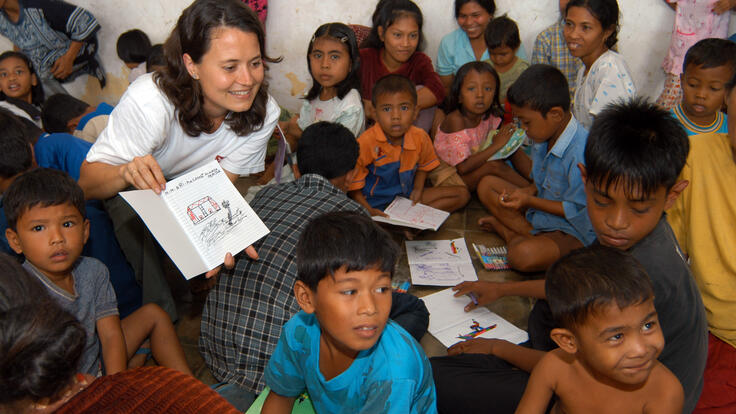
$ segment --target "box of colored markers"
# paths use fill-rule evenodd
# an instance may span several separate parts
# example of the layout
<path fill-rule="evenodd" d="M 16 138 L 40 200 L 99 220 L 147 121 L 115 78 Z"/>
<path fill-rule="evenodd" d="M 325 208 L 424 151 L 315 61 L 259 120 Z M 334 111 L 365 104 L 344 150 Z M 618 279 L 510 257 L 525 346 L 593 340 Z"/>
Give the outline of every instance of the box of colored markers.
<path fill-rule="evenodd" d="M 472 243 L 474 249 L 479 259 L 486 270 L 498 271 L 501 270 L 506 270 L 510 269 L 507 256 L 507 250 L 505 246 L 495 247 L 487 247 L 481 244 Z"/>

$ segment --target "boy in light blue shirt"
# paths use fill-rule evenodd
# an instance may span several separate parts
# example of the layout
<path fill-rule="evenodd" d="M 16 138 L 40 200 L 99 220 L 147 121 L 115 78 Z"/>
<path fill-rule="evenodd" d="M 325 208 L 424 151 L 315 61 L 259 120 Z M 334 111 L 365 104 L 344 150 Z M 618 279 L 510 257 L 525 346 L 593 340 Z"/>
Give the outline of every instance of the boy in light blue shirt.
<path fill-rule="evenodd" d="M 291 413 L 295 399 L 306 390 L 316 411 L 322 413 L 436 413 L 436 399 L 431 367 L 420 345 L 403 329 L 388 318 L 391 306 L 391 281 L 399 250 L 389 235 L 363 214 L 351 212 L 331 212 L 313 219 L 304 230 L 297 245 L 298 279 L 294 287 L 295 296 L 302 310 L 287 322 L 265 372 L 265 382 L 271 390 L 263 406 L 262 413 Z"/>
<path fill-rule="evenodd" d="M 492 215 L 479 220 L 480 225 L 499 234 L 507 243 L 509 261 L 512 267 L 520 271 L 531 272 L 543 271 L 562 256 L 575 249 L 591 243 L 595 240 L 595 234 L 587 214 L 585 193 L 578 165 L 585 163 L 583 154 L 588 134 L 584 127 L 577 121 L 570 110 L 570 99 L 566 77 L 553 65 L 531 65 L 508 90 L 508 101 L 526 134 L 533 142 L 531 153 L 532 163 L 529 174 L 530 184 L 525 187 L 519 187 L 496 176 L 486 176 L 480 182 L 477 189 L 479 198 Z"/>

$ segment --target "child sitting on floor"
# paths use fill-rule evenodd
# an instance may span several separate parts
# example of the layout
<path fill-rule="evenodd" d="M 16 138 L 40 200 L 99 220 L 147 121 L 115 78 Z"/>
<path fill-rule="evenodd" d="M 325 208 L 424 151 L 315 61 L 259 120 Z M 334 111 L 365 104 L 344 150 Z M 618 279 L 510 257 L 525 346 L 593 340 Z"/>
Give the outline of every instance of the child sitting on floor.
<path fill-rule="evenodd" d="M 116 46 L 118 56 L 130 70 L 128 78 L 130 84 L 140 76 L 147 73 L 147 66 L 146 62 L 151 50 L 151 43 L 147 35 L 142 31 L 138 29 L 132 29 L 121 34 L 118 38 Z"/>
<path fill-rule="evenodd" d="M 16 115 L 30 120 L 40 128 L 42 124 L 40 108 L 44 100 L 44 90 L 29 58 L 21 52 L 8 51 L 0 54 L 0 106 L 10 111 Z"/>
<path fill-rule="evenodd" d="M 499 103 L 499 76 L 488 63 L 475 61 L 464 64 L 458 71 L 454 79 L 446 102 L 449 113 L 437 130 L 435 136 L 434 143 L 437 154 L 443 161 L 456 168 L 459 175 L 471 191 L 475 190 L 479 182 L 485 175 L 492 174 L 499 176 L 519 186 L 524 186 L 529 183 L 502 160 L 488 160 L 506 145 L 514 131 L 510 125 L 498 130 L 504 112 Z M 528 165 L 528 157 L 518 150 L 512 157 L 512 162 L 519 157 L 525 158 Z M 491 143 L 488 136 L 495 131 Z"/>
<path fill-rule="evenodd" d="M 365 215 L 353 212 L 331 212 L 313 219 L 305 228 L 297 246 L 298 279 L 294 287 L 294 294 L 302 310 L 287 322 L 265 372 L 265 380 L 271 391 L 264 404 L 263 413 L 290 413 L 296 397 L 307 390 L 316 412 L 337 413 L 373 412 L 378 413 L 436 413 L 434 384 L 428 360 L 416 340 L 389 318 L 392 300 L 391 281 L 400 250 L 390 236 Z"/>
<path fill-rule="evenodd" d="M 683 250 L 690 257 L 690 267 L 706 308 L 709 328 L 707 365 L 703 376 L 704 385 L 694 414 L 700 414 L 716 412 L 736 412 L 736 283 L 736 254 L 736 192 L 732 191 L 736 176 L 736 86 L 736 74 L 727 85 L 728 92 L 729 128 L 728 134 L 712 133 L 690 137 L 690 153 L 679 178 L 690 183 L 669 211 L 667 218 Z"/>
<path fill-rule="evenodd" d="M 454 185 L 424 188 L 428 172 L 440 165 L 428 134 L 421 129 L 412 125 L 417 113 L 417 92 L 413 83 L 406 77 L 399 75 L 387 75 L 379 80 L 373 88 L 372 103 L 376 110 L 377 123 L 358 138 L 360 153 L 356 166 L 355 176 L 349 187 L 349 196 L 365 207 L 372 216 L 378 215 L 385 216 L 383 210 L 398 196 L 403 196 L 411 199 L 415 203 L 419 202 L 443 210 L 451 212 L 463 207 L 469 201 L 470 195 L 465 186 Z"/>
<path fill-rule="evenodd" d="M 48 133 L 68 133 L 89 142 L 94 143 L 99 135 L 106 128 L 110 113 L 115 107 L 103 102 L 94 107 L 68 94 L 55 94 L 47 99 L 43 106 L 42 116 L 44 128 Z"/>
<path fill-rule="evenodd" d="M 736 43 L 723 39 L 710 38 L 699 41 L 688 50 L 684 58 L 683 71 L 681 75 L 682 101 L 672 107 L 673 114 L 683 126 L 688 135 L 694 135 L 712 132 L 727 133 L 727 117 L 721 112 L 726 94 L 726 85 L 736 71 Z"/>
<path fill-rule="evenodd" d="M 546 277 L 545 292 L 556 326 L 551 332 L 551 337 L 559 347 L 546 354 L 535 367 L 516 413 L 521 414 L 544 413 L 553 395 L 558 398 L 552 411 L 572 414 L 598 412 L 623 413 L 663 413 L 680 414 L 683 402 L 682 387 L 677 379 L 657 358 L 665 345 L 654 304 L 654 292 L 646 272 L 634 258 L 619 250 L 597 245 L 590 248 L 577 250 L 564 257 L 550 267 Z"/>
<path fill-rule="evenodd" d="M 583 163 L 583 153 L 588 133 L 577 121 L 570 111 L 569 89 L 564 75 L 557 69 L 548 65 L 533 65 L 522 74 L 509 90 L 509 102 L 527 135 L 534 143 L 531 150 L 532 165 L 530 177 L 533 183 L 522 187 L 495 176 L 485 176 L 478 186 L 478 197 L 493 216 L 479 219 L 481 226 L 498 233 L 507 243 L 509 263 L 516 269 L 523 271 L 543 271 L 561 256 L 576 248 L 589 244 L 596 238 L 586 213 L 585 195 L 578 164 Z"/>
<path fill-rule="evenodd" d="M 147 304 L 123 319 L 119 319 L 116 298 L 109 280 L 107 268 L 98 260 L 80 255 L 89 235 L 89 222 L 86 218 L 84 194 L 74 180 L 65 173 L 50 169 L 40 168 L 20 175 L 13 182 L 3 196 L 3 206 L 8 222 L 6 234 L 10 247 L 17 253 L 25 255 L 24 267 L 44 284 L 53 298 L 64 308 L 80 320 L 87 333 L 87 339 L 79 370 L 92 375 L 111 374 L 128 369 L 129 362 L 147 339 L 150 345 L 143 349 L 151 353 L 158 363 L 191 375 L 180 344 L 168 315 L 156 304 Z M 145 362 L 144 358 L 137 358 L 136 365 Z"/>
<path fill-rule="evenodd" d="M 516 54 L 521 44 L 518 27 L 516 23 L 505 15 L 490 20 L 484 35 L 489 55 L 489 61 L 499 75 L 500 79 L 499 93 L 500 103 L 505 104 L 508 89 L 529 66 L 528 62 L 520 58 Z"/>

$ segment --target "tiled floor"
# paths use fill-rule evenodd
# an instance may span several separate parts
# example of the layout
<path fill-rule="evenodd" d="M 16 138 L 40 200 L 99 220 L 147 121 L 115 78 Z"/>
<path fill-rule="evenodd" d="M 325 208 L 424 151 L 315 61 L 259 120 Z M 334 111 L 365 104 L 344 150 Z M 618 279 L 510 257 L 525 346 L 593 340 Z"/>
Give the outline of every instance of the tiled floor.
<path fill-rule="evenodd" d="M 206 294 L 191 294 L 183 281 L 172 281 L 179 311 L 179 321 L 176 328 L 190 366 L 197 377 L 206 384 L 212 384 L 216 382 L 205 365 L 197 348 L 202 308 Z M 439 240 L 465 237 L 467 243 L 480 243 L 489 247 L 503 245 L 503 241 L 496 235 L 482 230 L 477 226 L 477 219 L 486 214 L 481 204 L 474 197 L 467 207 L 452 214 L 437 232 L 422 232 L 415 238 L 419 240 Z M 490 305 L 490 309 L 519 327 L 525 329 L 532 302 L 528 298 L 506 297 Z M 498 272 L 486 271 L 474 255 L 473 261 L 479 280 L 496 281 L 519 280 L 530 277 L 513 271 L 502 271 Z M 426 334 L 420 343 L 430 357 L 446 354 L 445 348 L 432 335 Z M 401 280 L 410 280 L 406 254 L 404 250 L 395 277 Z M 423 287 L 412 287 L 409 292 L 420 297 L 440 290 L 443 288 Z M 253 181 L 242 178 L 236 185 L 243 193 Z"/>

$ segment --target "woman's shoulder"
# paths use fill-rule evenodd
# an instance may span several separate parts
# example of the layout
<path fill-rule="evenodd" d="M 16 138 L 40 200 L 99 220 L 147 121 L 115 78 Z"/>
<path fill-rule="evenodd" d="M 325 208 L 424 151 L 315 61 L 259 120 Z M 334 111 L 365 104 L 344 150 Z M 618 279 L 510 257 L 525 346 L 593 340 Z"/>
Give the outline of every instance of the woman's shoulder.
<path fill-rule="evenodd" d="M 170 108 L 173 110 L 173 104 L 156 82 L 153 77 L 153 73 L 148 73 L 138 77 L 133 83 L 131 83 L 121 98 L 120 103 L 131 101 L 136 103 L 136 105 L 142 108 L 155 107 Z"/>

